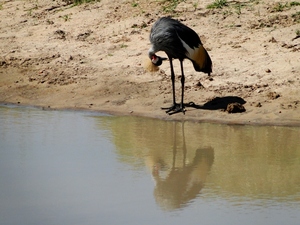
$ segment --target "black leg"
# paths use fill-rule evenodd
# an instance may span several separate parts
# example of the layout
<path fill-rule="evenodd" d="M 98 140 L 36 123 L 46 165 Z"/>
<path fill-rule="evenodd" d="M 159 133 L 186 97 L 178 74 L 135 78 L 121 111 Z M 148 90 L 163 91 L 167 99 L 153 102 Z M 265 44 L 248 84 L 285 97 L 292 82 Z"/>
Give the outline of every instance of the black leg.
<path fill-rule="evenodd" d="M 170 65 L 171 74 L 172 88 L 173 105 L 170 107 L 164 107 L 160 108 L 167 111 L 165 112 L 170 114 L 171 111 L 175 110 L 178 106 L 177 102 L 176 104 L 175 89 L 175 75 L 173 67 L 172 58 L 169 57 Z"/>
<path fill-rule="evenodd" d="M 183 113 L 185 112 L 184 105 L 183 100 L 184 102 L 184 90 L 185 78 L 183 68 L 183 62 L 184 61 L 180 60 L 181 70 L 181 75 L 182 73 L 181 80 L 182 91 L 181 96 L 181 103 L 180 107 L 181 107 Z"/>
<path fill-rule="evenodd" d="M 173 99 L 173 103 L 174 107 L 176 105 L 175 92 L 175 75 L 173 67 L 172 59 L 170 57 L 169 62 L 170 60 L 171 75 L 172 87 Z"/>
<path fill-rule="evenodd" d="M 184 86 L 185 78 L 183 72 L 183 62 L 184 61 L 180 60 L 181 66 L 182 78 L 181 76 L 182 92 L 181 104 L 177 104 L 176 102 L 175 95 L 175 75 L 173 67 L 172 58 L 169 58 L 170 62 L 171 72 L 172 88 L 173 98 L 173 105 L 170 107 L 161 109 L 166 110 L 166 114 L 167 113 L 170 115 L 180 112 L 185 112 L 183 101 Z"/>

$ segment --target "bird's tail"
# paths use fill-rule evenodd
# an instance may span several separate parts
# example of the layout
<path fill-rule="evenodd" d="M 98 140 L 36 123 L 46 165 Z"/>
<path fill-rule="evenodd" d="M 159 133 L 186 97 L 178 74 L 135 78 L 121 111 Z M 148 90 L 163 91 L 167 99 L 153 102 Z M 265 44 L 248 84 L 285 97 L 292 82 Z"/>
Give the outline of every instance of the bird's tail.
<path fill-rule="evenodd" d="M 201 45 L 199 45 L 199 47 L 194 49 L 194 53 L 191 57 L 192 62 L 195 70 L 199 72 L 201 72 L 208 73 L 209 76 L 212 71 L 212 62 L 210 57 L 205 48 Z"/>

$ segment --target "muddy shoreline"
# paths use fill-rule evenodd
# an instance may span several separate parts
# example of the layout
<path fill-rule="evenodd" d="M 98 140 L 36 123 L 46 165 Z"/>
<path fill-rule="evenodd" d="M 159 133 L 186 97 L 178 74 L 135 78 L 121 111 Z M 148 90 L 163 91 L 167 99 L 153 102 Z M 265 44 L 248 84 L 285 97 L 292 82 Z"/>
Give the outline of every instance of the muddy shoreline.
<path fill-rule="evenodd" d="M 139 1 L 137 8 L 127 1 L 121 2 L 104 0 L 90 4 L 71 6 L 61 2 L 48 0 L 42 2 L 20 1 L 5 1 L 2 5 L 1 13 L 3 20 L 0 25 L 0 103 L 5 104 L 28 105 L 53 109 L 89 110 L 117 115 L 127 115 L 142 116 L 167 120 L 183 120 L 231 124 L 300 126 L 300 38 L 295 38 L 300 22 L 297 16 L 300 9 L 298 5 L 285 8 L 281 11 L 277 11 L 273 1 L 260 1 L 256 4 L 248 3 L 242 6 L 241 11 L 237 13 L 235 5 L 229 5 L 221 9 L 207 9 L 207 5 L 214 1 L 201 1 L 196 5 L 191 1 L 181 2 L 171 13 L 165 10 L 155 1 Z M 150 44 L 148 38 L 152 24 L 159 16 L 171 15 L 196 30 L 213 60 L 213 72 L 209 78 L 206 74 L 195 72 L 191 63 L 187 59 L 184 63 L 186 77 L 185 94 L 185 103 L 193 102 L 197 107 L 188 107 L 185 114 L 168 115 L 159 108 L 171 105 L 171 85 L 169 63 L 165 62 L 156 73 L 145 70 L 145 62 Z M 246 111 L 241 113 L 225 113 L 227 99 L 241 99 Z M 180 99 L 180 70 L 178 61 L 174 60 L 176 79 L 176 96 Z"/>
<path fill-rule="evenodd" d="M 201 119 L 183 115 L 173 117 L 164 113 L 162 110 L 160 115 L 156 114 L 139 113 L 129 112 L 123 112 L 112 110 L 99 110 L 83 108 L 67 108 L 69 107 L 54 108 L 47 106 L 39 106 L 27 104 L 25 105 L 18 103 L 17 104 L 5 102 L 0 102 L 0 106 L 7 107 L 27 107 L 34 108 L 47 111 L 69 111 L 80 112 L 95 113 L 95 115 L 99 114 L 104 114 L 112 116 L 132 116 L 143 117 L 162 120 L 182 122 L 187 121 L 197 123 L 208 123 L 228 125 L 255 126 L 279 126 L 296 127 L 300 127 L 300 123 L 298 120 L 294 121 L 287 120 L 281 121 L 277 121 L 271 120 L 267 121 L 263 119 L 259 120 L 251 121 L 228 119 L 214 119 L 210 117 Z"/>

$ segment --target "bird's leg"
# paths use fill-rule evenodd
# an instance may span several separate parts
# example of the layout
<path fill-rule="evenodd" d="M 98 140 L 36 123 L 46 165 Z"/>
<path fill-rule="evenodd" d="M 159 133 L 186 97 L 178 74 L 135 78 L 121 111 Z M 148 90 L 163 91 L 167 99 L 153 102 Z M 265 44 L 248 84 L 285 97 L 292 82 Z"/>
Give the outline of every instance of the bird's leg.
<path fill-rule="evenodd" d="M 173 67 L 172 58 L 169 57 L 171 73 L 172 88 L 173 100 L 173 105 L 170 107 L 163 107 L 160 109 L 166 110 L 166 113 L 171 114 L 173 114 L 173 111 L 175 111 L 177 107 L 178 109 L 179 104 L 176 103 L 175 92 L 175 75 Z"/>
<path fill-rule="evenodd" d="M 184 102 L 184 90 L 185 78 L 183 68 L 183 60 L 180 60 L 181 70 L 181 74 L 182 74 L 181 78 L 182 92 L 181 97 L 181 101 L 180 108 L 183 113 L 185 112 L 184 104 L 183 100 Z"/>
<path fill-rule="evenodd" d="M 174 108 L 171 113 L 170 111 L 169 114 L 170 115 L 176 113 L 181 112 L 185 113 L 185 109 L 183 101 L 184 99 L 184 90 L 185 78 L 183 68 L 183 60 L 180 60 L 181 70 L 181 86 L 182 90 L 181 97 L 181 102 L 180 104 L 176 104 L 175 110 Z"/>
<path fill-rule="evenodd" d="M 176 104 L 175 93 L 175 75 L 173 67 L 172 59 L 170 59 L 171 76 L 172 85 L 173 101 L 173 106 L 177 105 Z"/>
<path fill-rule="evenodd" d="M 183 60 L 180 60 L 181 72 L 181 86 L 182 90 L 181 97 L 181 102 L 180 104 L 176 104 L 175 102 L 175 107 L 171 110 L 167 113 L 170 115 L 180 112 L 181 112 L 185 113 L 185 109 L 183 101 L 184 99 L 184 90 L 185 78 L 183 68 Z"/>
<path fill-rule="evenodd" d="M 167 113 L 170 115 L 180 112 L 185 112 L 183 104 L 183 95 L 182 98 L 181 104 L 177 104 L 176 102 L 175 95 L 175 75 L 173 67 L 172 59 L 170 58 L 169 57 L 171 72 L 172 87 L 173 97 L 173 105 L 171 107 L 167 108 L 163 108 L 161 109 L 166 110 L 166 114 Z M 181 63 L 181 67 L 183 78 L 181 78 L 181 83 L 185 84 L 184 83 L 183 67 L 182 62 L 182 61 L 180 61 Z M 184 88 L 183 86 L 182 90 L 182 94 L 183 92 Z"/>

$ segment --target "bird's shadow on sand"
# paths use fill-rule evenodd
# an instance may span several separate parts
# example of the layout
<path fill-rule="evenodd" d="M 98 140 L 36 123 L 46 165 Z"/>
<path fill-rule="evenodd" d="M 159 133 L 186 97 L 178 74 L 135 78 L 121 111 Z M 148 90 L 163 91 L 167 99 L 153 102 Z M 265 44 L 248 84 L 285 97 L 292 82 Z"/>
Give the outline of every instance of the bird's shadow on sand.
<path fill-rule="evenodd" d="M 209 101 L 202 105 L 198 105 L 193 102 L 191 102 L 184 104 L 186 108 L 187 107 L 191 107 L 196 109 L 213 110 L 226 110 L 228 105 L 232 103 L 238 103 L 242 105 L 246 103 L 246 102 L 243 98 L 236 96 L 227 96 L 223 97 L 217 97 Z"/>

